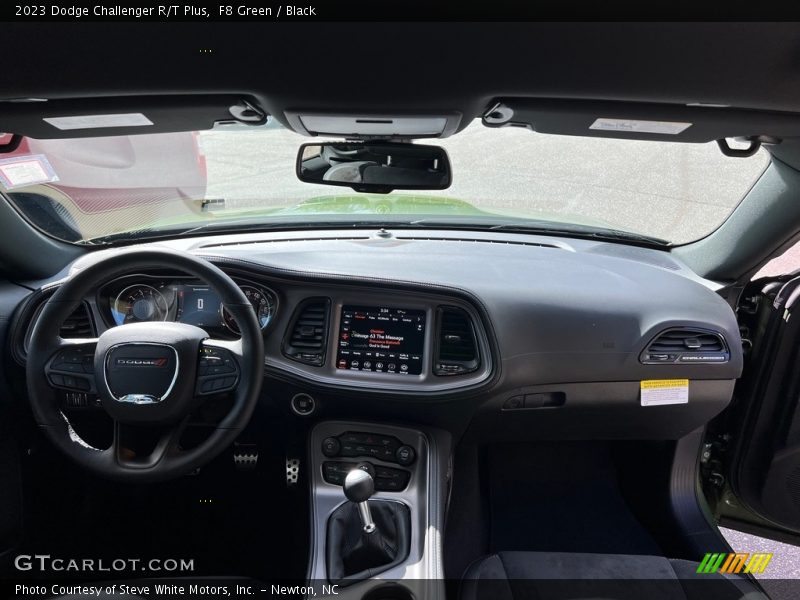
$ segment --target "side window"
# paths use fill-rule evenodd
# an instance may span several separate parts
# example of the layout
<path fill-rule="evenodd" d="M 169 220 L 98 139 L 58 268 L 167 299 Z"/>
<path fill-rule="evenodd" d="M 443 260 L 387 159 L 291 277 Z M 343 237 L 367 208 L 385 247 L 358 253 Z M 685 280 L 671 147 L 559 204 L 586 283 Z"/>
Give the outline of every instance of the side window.
<path fill-rule="evenodd" d="M 777 276 L 791 273 L 800 270 L 800 242 L 797 242 L 780 256 L 772 259 L 767 263 L 754 275 L 753 279 L 757 279 L 763 277 Z"/>

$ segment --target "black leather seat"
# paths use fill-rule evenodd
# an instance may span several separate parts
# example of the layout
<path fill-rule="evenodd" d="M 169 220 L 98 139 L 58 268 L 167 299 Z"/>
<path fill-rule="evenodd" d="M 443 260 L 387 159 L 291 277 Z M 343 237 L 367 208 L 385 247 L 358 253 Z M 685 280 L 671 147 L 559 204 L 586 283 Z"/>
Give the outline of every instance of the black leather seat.
<path fill-rule="evenodd" d="M 742 577 L 717 574 L 696 574 L 698 563 L 653 556 L 592 554 L 573 553 L 502 552 L 479 559 L 468 568 L 461 585 L 460 600 L 529 600 L 741 600 L 769 600 L 751 581 Z"/>

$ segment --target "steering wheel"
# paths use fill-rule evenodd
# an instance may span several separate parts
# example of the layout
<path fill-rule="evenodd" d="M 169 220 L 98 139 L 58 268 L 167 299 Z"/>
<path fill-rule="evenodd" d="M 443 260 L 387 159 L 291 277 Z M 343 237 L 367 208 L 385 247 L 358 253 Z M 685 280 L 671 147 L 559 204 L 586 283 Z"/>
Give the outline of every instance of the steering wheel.
<path fill-rule="evenodd" d="M 250 303 L 236 283 L 216 266 L 191 254 L 165 249 L 138 249 L 114 254 L 75 273 L 47 300 L 32 330 L 27 357 L 26 374 L 29 399 L 36 422 L 59 449 L 82 466 L 99 475 L 120 480 L 148 482 L 180 477 L 203 465 L 229 446 L 250 420 L 261 390 L 264 354 L 262 332 Z M 236 341 L 212 339 L 203 329 L 187 324 L 168 322 L 141 322 L 112 327 L 97 338 L 68 339 L 58 336 L 61 324 L 99 284 L 124 272 L 164 268 L 177 270 L 203 280 L 215 290 L 239 327 L 241 337 Z M 98 394 L 101 406 L 114 422 L 113 442 L 107 449 L 93 448 L 77 434 L 55 400 L 54 388 Z M 205 441 L 186 451 L 179 444 L 191 414 L 210 396 L 226 392 L 233 393 L 232 408 L 214 427 Z M 124 427 L 153 430 L 158 440 L 149 456 L 135 457 L 122 445 Z"/>

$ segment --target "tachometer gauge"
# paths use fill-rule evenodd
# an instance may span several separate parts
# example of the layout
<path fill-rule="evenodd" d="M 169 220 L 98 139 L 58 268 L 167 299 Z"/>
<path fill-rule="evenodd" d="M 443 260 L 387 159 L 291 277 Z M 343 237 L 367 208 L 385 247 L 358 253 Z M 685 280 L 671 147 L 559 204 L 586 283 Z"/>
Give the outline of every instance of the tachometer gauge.
<path fill-rule="evenodd" d="M 258 321 L 262 329 L 268 325 L 275 312 L 277 301 L 273 293 L 247 285 L 241 285 L 240 288 L 243 292 L 253 307 Z M 225 325 L 232 331 L 236 333 L 240 332 L 239 328 L 232 315 L 223 306 L 222 310 L 222 314 Z"/>
<path fill-rule="evenodd" d="M 111 306 L 112 315 L 116 324 L 120 325 L 128 323 L 166 320 L 168 313 L 167 301 L 159 291 L 149 285 L 135 284 L 126 288 L 116 297 Z"/>

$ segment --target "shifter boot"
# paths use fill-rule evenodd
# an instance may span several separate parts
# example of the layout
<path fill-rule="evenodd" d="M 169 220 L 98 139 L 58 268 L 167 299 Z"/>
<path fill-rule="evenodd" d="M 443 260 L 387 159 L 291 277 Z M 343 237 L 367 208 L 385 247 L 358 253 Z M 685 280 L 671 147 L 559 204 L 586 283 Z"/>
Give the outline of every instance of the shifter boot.
<path fill-rule="evenodd" d="M 375 531 L 369 534 L 364 532 L 357 506 L 350 501 L 336 509 L 328 521 L 326 553 L 329 580 L 342 586 L 374 576 L 398 564 L 408 557 L 410 546 L 410 518 L 408 508 L 400 503 L 391 501 L 371 500 L 369 504 L 376 527 Z"/>

